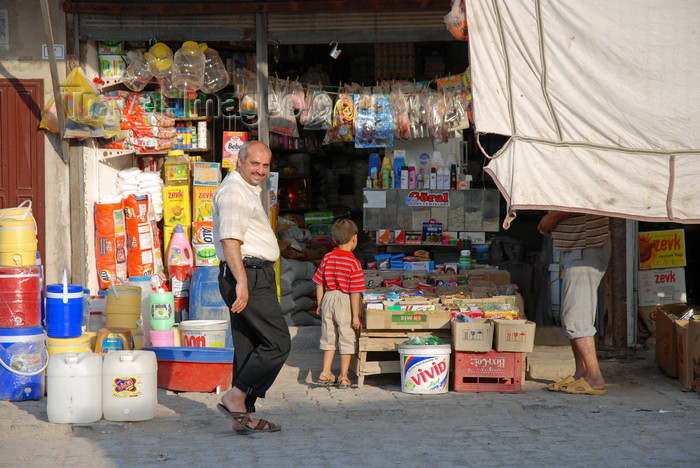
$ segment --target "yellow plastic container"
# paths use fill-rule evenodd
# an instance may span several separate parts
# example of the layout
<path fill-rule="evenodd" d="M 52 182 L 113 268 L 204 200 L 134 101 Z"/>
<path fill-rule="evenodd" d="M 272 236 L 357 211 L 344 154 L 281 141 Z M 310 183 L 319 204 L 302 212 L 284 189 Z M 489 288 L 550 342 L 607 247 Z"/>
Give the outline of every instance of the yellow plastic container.
<path fill-rule="evenodd" d="M 0 266 L 18 267 L 25 266 L 34 266 L 36 263 L 36 252 L 37 248 L 36 231 L 36 223 L 31 211 L 31 201 L 27 200 L 17 207 L 0 210 Z"/>
<path fill-rule="evenodd" d="M 61 353 L 77 353 L 92 352 L 91 345 L 91 338 L 89 334 L 84 333 L 80 337 L 74 338 L 48 338 L 47 350 L 50 357 L 51 356 Z"/>
<path fill-rule="evenodd" d="M 163 166 L 163 179 L 166 186 L 178 186 L 189 185 L 190 181 L 190 162 L 189 157 L 185 154 L 183 150 L 170 150 L 168 154 Z"/>
<path fill-rule="evenodd" d="M 123 328 L 134 329 L 138 328 L 137 320 L 141 318 L 141 296 L 142 290 L 138 286 L 122 285 L 112 285 L 108 290 L 105 314 L 107 328 Z"/>

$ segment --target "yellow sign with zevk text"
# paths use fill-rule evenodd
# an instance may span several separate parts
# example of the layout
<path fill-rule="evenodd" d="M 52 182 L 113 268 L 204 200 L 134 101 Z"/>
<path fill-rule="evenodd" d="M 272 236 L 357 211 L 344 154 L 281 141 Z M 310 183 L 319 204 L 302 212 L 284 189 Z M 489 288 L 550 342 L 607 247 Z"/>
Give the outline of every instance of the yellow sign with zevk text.
<path fill-rule="evenodd" d="M 639 256 L 639 268 L 644 269 L 677 267 L 686 265 L 684 234 L 684 230 L 676 230 L 641 232 L 638 234 Z"/>

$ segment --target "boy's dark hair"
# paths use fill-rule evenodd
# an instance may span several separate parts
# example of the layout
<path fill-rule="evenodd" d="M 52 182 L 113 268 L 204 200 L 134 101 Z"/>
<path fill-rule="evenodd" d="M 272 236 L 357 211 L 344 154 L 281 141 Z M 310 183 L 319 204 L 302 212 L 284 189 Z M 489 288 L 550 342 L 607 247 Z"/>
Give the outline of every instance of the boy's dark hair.
<path fill-rule="evenodd" d="M 352 237 L 358 233 L 358 228 L 356 223 L 349 219 L 343 218 L 335 221 L 331 228 L 333 241 L 338 245 L 342 245 L 348 243 L 352 238 Z"/>

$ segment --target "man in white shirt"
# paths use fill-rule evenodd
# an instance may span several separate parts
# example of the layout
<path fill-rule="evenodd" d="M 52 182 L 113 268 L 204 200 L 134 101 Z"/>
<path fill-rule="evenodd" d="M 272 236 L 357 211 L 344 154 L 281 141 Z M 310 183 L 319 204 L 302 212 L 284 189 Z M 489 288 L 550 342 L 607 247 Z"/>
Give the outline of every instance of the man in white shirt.
<path fill-rule="evenodd" d="M 230 310 L 231 326 L 234 349 L 233 387 L 223 396 L 219 409 L 233 420 L 233 430 L 241 434 L 278 431 L 281 427 L 265 420 L 252 418 L 257 398 L 264 398 L 266 392 L 272 385 L 287 358 L 291 348 L 289 331 L 277 298 L 274 264 L 280 253 L 276 237 L 260 198 L 261 184 L 269 172 L 271 153 L 266 145 L 257 141 L 249 141 L 240 148 L 237 171 L 231 171 L 216 191 L 213 200 L 214 240 L 217 256 L 220 260 L 219 287 L 223 298 Z"/>

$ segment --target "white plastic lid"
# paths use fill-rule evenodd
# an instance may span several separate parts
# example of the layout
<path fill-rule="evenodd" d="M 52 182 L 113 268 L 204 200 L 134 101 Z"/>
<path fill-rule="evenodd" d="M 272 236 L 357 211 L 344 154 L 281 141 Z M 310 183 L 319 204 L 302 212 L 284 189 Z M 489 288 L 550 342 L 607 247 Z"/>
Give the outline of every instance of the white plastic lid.
<path fill-rule="evenodd" d="M 460 255 L 463 256 L 470 256 L 470 250 L 461 250 L 461 251 Z"/>

